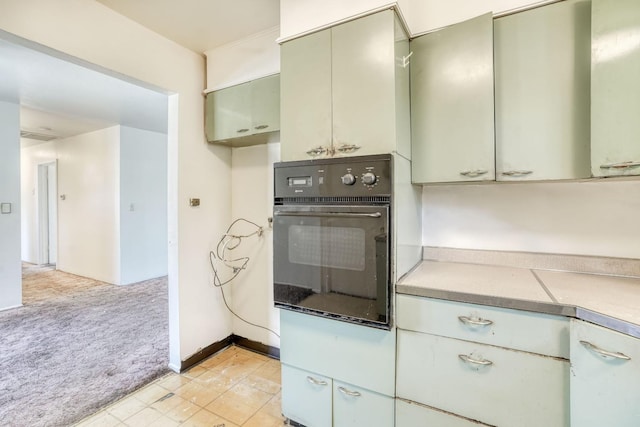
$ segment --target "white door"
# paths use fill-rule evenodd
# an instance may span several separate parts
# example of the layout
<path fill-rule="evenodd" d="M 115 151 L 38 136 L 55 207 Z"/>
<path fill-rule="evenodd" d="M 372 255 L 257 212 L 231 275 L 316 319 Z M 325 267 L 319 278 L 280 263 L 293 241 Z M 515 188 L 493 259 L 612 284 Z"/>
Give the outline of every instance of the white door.
<path fill-rule="evenodd" d="M 57 259 L 57 164 L 55 161 L 38 165 L 38 245 L 39 249 L 38 264 L 55 264 Z"/>

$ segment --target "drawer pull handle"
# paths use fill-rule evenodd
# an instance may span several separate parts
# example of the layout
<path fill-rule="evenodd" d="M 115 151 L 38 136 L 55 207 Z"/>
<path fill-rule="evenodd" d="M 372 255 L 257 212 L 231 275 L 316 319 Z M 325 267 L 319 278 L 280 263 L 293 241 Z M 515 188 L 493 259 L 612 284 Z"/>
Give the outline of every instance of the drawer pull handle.
<path fill-rule="evenodd" d="M 470 177 L 477 177 L 488 173 L 488 171 L 486 170 L 477 169 L 475 170 L 470 170 L 462 171 L 461 170 L 460 175 Z"/>
<path fill-rule="evenodd" d="M 263 124 L 261 125 L 255 126 L 254 129 L 259 130 L 265 129 L 269 127 L 269 125 Z"/>
<path fill-rule="evenodd" d="M 612 163 L 604 164 L 599 167 L 602 169 L 626 169 L 640 166 L 640 161 L 624 161 L 626 162 Z"/>
<path fill-rule="evenodd" d="M 488 360 L 479 360 L 463 354 L 461 354 L 457 356 L 464 362 L 470 364 L 478 365 L 483 366 L 489 366 L 493 364 L 493 362 Z"/>
<path fill-rule="evenodd" d="M 587 341 L 579 341 L 583 346 L 589 350 L 599 355 L 604 357 L 608 357 L 623 360 L 631 360 L 631 358 L 623 353 L 607 351 Z"/>
<path fill-rule="evenodd" d="M 533 173 L 533 171 L 529 170 L 514 170 L 510 171 L 506 171 L 501 174 L 504 176 L 508 176 L 519 177 L 529 175 Z"/>
<path fill-rule="evenodd" d="M 316 157 L 323 154 L 328 153 L 328 151 L 325 147 L 319 146 L 315 148 L 313 148 L 311 149 L 306 152 L 309 156 Z"/>
<path fill-rule="evenodd" d="M 353 144 L 343 144 L 336 149 L 336 150 L 341 153 L 349 153 L 354 152 L 361 148 L 360 146 Z"/>
<path fill-rule="evenodd" d="M 485 319 L 468 317 L 466 316 L 457 316 L 460 321 L 460 322 L 466 325 L 481 326 L 488 326 L 493 324 L 493 321 Z"/>
<path fill-rule="evenodd" d="M 345 395 L 353 397 L 357 397 L 361 396 L 361 393 L 356 391 L 351 391 L 339 385 L 338 390 Z"/>
<path fill-rule="evenodd" d="M 314 385 L 321 386 L 326 386 L 328 383 L 326 381 L 322 380 L 318 380 L 310 376 L 307 376 L 306 378 L 308 382 Z"/>
<path fill-rule="evenodd" d="M 241 128 L 243 129 L 239 129 L 235 132 L 240 133 L 244 133 L 249 131 L 249 129 L 247 128 Z"/>

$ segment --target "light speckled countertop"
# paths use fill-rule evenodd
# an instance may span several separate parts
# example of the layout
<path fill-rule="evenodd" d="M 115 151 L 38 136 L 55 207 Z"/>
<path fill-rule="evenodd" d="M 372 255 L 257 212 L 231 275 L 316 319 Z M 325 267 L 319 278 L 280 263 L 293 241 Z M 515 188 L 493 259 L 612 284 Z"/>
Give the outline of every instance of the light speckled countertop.
<path fill-rule="evenodd" d="M 640 278 L 598 274 L 543 270 L 532 268 L 424 260 L 412 271 L 401 279 L 396 286 L 397 293 L 524 310 L 574 317 L 598 324 L 635 337 L 640 338 Z"/>

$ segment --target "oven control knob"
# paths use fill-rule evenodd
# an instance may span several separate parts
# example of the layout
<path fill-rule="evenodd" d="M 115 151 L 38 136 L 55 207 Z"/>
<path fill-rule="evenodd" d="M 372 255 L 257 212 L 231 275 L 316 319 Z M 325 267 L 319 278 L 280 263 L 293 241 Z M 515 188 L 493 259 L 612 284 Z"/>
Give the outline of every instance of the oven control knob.
<path fill-rule="evenodd" d="M 341 177 L 342 184 L 347 185 L 352 185 L 355 183 L 356 179 L 354 175 L 350 173 L 347 173 Z"/>
<path fill-rule="evenodd" d="M 377 179 L 376 175 L 375 174 L 371 172 L 367 172 L 362 175 L 362 180 L 365 185 L 372 185 L 376 183 Z"/>

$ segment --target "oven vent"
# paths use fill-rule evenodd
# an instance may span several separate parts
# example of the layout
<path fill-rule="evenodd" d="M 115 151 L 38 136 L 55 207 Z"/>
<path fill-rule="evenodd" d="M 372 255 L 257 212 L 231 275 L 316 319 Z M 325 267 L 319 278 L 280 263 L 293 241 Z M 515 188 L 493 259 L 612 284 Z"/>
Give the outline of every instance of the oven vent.
<path fill-rule="evenodd" d="M 323 203 L 346 204 L 352 203 L 361 204 L 365 203 L 384 204 L 390 203 L 390 196 L 362 196 L 358 197 L 350 196 L 336 196 L 332 197 L 324 196 L 320 196 L 316 197 L 276 197 L 274 201 L 276 205 L 287 204 L 319 204 Z"/>

